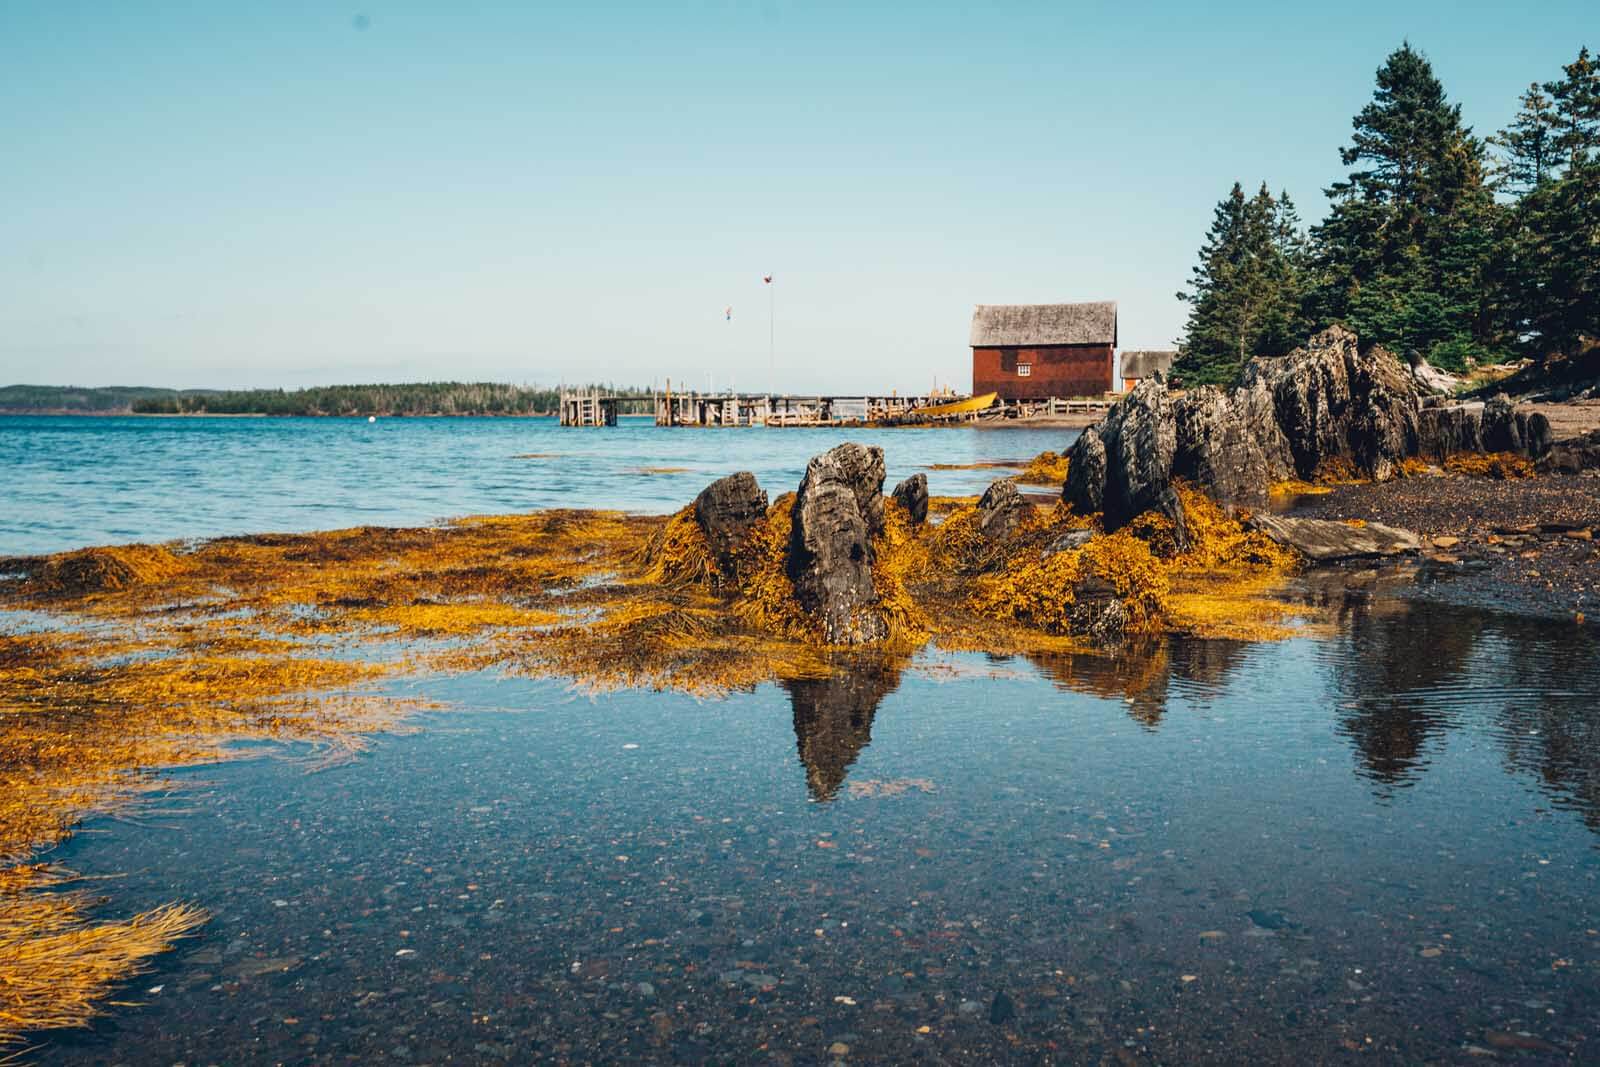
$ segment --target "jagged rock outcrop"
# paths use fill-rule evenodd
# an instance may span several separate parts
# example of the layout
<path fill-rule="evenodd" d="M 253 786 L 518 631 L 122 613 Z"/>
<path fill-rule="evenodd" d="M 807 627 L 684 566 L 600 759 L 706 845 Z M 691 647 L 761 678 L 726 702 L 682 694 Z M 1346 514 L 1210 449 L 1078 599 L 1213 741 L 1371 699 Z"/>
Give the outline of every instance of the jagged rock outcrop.
<path fill-rule="evenodd" d="M 1014 480 L 1009 478 L 996 481 L 984 492 L 977 505 L 979 530 L 985 539 L 992 542 L 1005 539 L 1030 512 L 1031 508 L 1019 490 Z"/>
<path fill-rule="evenodd" d="M 882 449 L 848 442 L 810 460 L 793 507 L 788 573 L 802 607 L 817 620 L 828 643 L 860 645 L 887 637 L 887 625 L 876 609 L 877 597 L 872 574 L 873 551 L 872 537 L 882 530 L 884 505 L 881 488 L 886 473 Z"/>
<path fill-rule="evenodd" d="M 1276 542 L 1293 548 L 1314 563 L 1397 555 L 1420 551 L 1421 539 L 1413 532 L 1377 523 L 1368 523 L 1358 526 L 1338 521 L 1259 514 L 1250 518 L 1250 526 L 1265 533 Z"/>
<path fill-rule="evenodd" d="M 892 492 L 891 497 L 903 506 L 914 524 L 920 524 L 926 521 L 929 505 L 929 499 L 926 474 L 917 473 L 898 484 Z"/>
<path fill-rule="evenodd" d="M 1335 325 L 1285 357 L 1252 360 L 1231 391 L 1208 386 L 1175 397 L 1161 379 L 1145 379 L 1095 427 L 1085 431 L 1073 447 L 1063 499 L 1079 513 L 1103 512 L 1107 529 L 1115 529 L 1160 503 L 1173 477 L 1185 479 L 1216 499 L 1247 504 L 1263 503 L 1272 484 L 1292 478 L 1311 479 L 1333 466 L 1374 477 L 1387 477 L 1405 457 L 1469 450 L 1512 451 L 1538 456 L 1549 444 L 1548 423 L 1503 403 L 1475 410 L 1423 405 L 1421 391 L 1405 366 L 1381 348 L 1361 350 L 1353 333 Z"/>
<path fill-rule="evenodd" d="M 744 549 L 756 524 L 764 518 L 768 505 L 768 496 L 751 472 L 739 472 L 713 482 L 700 492 L 693 502 L 693 511 L 696 521 L 705 534 L 713 556 L 722 574 L 736 582 L 744 577 Z"/>

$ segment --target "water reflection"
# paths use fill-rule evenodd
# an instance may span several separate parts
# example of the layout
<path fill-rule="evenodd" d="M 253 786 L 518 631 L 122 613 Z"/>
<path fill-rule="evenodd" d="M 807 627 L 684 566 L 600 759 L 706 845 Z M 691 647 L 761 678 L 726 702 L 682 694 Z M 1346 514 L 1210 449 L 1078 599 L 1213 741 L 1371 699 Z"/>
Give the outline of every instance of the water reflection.
<path fill-rule="evenodd" d="M 1600 831 L 1600 648 L 1592 631 L 1565 624 L 1466 610 L 1447 610 L 1386 595 L 1379 584 L 1362 584 L 1359 574 L 1352 585 L 1321 581 L 1302 587 L 1302 594 L 1332 608 L 1340 622 L 1335 636 L 1315 639 L 1315 654 L 1308 657 L 1304 687 L 1331 703 L 1333 733 L 1350 746 L 1356 774 L 1370 783 L 1377 798 L 1389 800 L 1421 779 L 1455 733 L 1466 728 L 1481 733 L 1499 747 L 1507 771 L 1536 780 L 1557 806 L 1577 808 L 1590 828 Z M 1122 702 L 1124 712 L 1148 731 L 1157 731 L 1175 700 L 1219 704 L 1250 699 L 1233 691 L 1242 667 L 1255 653 L 1247 642 L 1175 638 L 1125 646 L 1116 652 L 1035 652 L 1022 657 L 1060 689 Z M 870 744 L 877 707 L 899 687 L 906 658 L 859 655 L 839 660 L 833 677 L 784 682 L 791 701 L 797 748 L 812 799 L 824 803 L 837 797 L 861 752 Z M 993 655 L 991 662 L 1002 665 L 1013 658 Z"/>
<path fill-rule="evenodd" d="M 814 801 L 827 802 L 835 798 L 860 752 L 871 742 L 871 726 L 880 702 L 898 687 L 907 658 L 866 654 L 842 659 L 836 663 L 837 672 L 827 678 L 789 680 L 782 684 L 790 695 L 799 758 L 805 768 L 809 793 Z"/>

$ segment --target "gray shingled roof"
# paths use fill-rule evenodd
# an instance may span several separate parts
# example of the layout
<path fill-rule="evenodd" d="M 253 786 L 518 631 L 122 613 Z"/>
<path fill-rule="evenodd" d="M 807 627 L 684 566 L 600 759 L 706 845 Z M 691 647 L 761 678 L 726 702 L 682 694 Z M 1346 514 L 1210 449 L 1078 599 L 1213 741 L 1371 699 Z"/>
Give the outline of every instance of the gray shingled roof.
<path fill-rule="evenodd" d="M 977 305 L 973 314 L 969 344 L 974 347 L 1019 346 L 1065 344 L 1115 344 L 1117 336 L 1117 304 L 1113 301 L 1069 304 L 1017 305 Z"/>
<path fill-rule="evenodd" d="M 1147 379 L 1157 372 L 1167 376 L 1177 355 L 1176 351 L 1168 350 L 1127 350 L 1122 352 L 1122 365 L 1121 376 L 1126 379 Z"/>

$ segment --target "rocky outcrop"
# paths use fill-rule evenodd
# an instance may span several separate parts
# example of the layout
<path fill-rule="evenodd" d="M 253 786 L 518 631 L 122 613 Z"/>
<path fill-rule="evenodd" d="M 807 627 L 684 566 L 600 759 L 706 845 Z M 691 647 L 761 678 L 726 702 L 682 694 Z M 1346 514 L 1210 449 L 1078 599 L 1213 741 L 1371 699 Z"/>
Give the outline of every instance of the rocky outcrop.
<path fill-rule="evenodd" d="M 887 625 L 876 609 L 877 597 L 872 574 L 873 550 L 872 537 L 882 530 L 884 502 L 881 491 L 885 469 L 882 449 L 848 442 L 810 460 L 793 507 L 788 573 L 802 607 L 817 620 L 827 642 L 838 644 L 862 644 L 887 637 Z"/>
<path fill-rule="evenodd" d="M 1113 530 L 1160 503 L 1173 477 L 1187 480 L 1217 500 L 1247 504 L 1263 503 L 1272 484 L 1292 478 L 1313 480 L 1320 470 L 1348 469 L 1370 477 L 1386 478 L 1405 457 L 1463 451 L 1500 450 L 1536 455 L 1549 444 L 1548 424 L 1541 417 L 1492 402 L 1478 410 L 1423 406 L 1421 391 L 1405 366 L 1380 347 L 1362 351 L 1353 332 L 1331 326 L 1285 357 L 1252 360 L 1232 390 L 1206 386 L 1175 397 L 1159 379 L 1146 379 L 1073 446 L 1063 500 L 1079 513 L 1103 512 L 1106 527 Z"/>
<path fill-rule="evenodd" d="M 979 531 L 987 541 L 993 542 L 1005 539 L 1030 512 L 1031 508 L 1017 487 L 1014 479 L 1003 479 L 992 483 L 982 496 L 977 505 Z"/>
<path fill-rule="evenodd" d="M 693 504 L 694 517 L 705 535 L 713 556 L 722 574 L 736 581 L 743 579 L 746 557 L 743 551 L 756 524 L 764 518 L 768 505 L 768 496 L 751 472 L 739 472 L 710 483 L 696 498 Z"/>
<path fill-rule="evenodd" d="M 1261 514 L 1251 517 L 1250 526 L 1261 531 L 1278 543 L 1291 547 L 1314 563 L 1397 555 L 1420 551 L 1421 539 L 1410 531 L 1375 523 L 1357 525 L 1336 521 Z"/>
<path fill-rule="evenodd" d="M 905 508 L 913 524 L 920 524 L 926 521 L 929 505 L 929 499 L 926 474 L 917 473 L 898 484 L 893 491 L 892 498 Z"/>

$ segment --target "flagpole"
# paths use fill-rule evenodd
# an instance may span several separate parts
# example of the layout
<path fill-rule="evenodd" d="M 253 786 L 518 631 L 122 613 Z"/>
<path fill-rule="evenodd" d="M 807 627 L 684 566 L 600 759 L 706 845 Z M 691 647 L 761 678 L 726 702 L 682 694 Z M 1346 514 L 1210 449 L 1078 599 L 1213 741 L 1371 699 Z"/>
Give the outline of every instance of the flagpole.
<path fill-rule="evenodd" d="M 768 274 L 767 281 L 769 292 L 769 392 L 775 393 L 775 287 L 772 280 L 773 276 Z"/>

